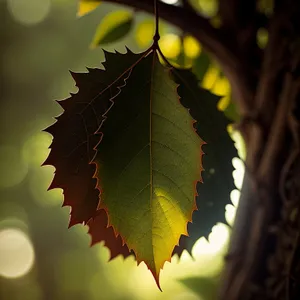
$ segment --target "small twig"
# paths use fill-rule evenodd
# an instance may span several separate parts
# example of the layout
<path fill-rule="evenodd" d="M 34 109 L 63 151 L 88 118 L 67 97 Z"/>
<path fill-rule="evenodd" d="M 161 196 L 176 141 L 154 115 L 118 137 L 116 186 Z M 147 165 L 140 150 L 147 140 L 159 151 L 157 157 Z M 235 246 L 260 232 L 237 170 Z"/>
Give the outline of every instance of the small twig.
<path fill-rule="evenodd" d="M 158 4 L 160 17 L 178 27 L 182 30 L 194 36 L 213 57 L 221 67 L 224 73 L 231 82 L 235 101 L 242 116 L 247 115 L 252 111 L 253 101 L 253 90 L 250 85 L 249 78 L 249 66 L 248 61 L 245 61 L 236 47 L 230 42 L 236 38 L 232 35 L 229 39 L 228 35 L 224 35 L 221 30 L 213 27 L 208 19 L 197 13 L 193 10 L 188 9 L 179 6 L 171 5 L 158 1 Z M 153 0 L 106 0 L 106 2 L 117 4 L 121 4 L 136 8 L 153 14 Z"/>
<path fill-rule="evenodd" d="M 158 0 L 154 0 L 154 7 L 155 23 L 155 33 L 153 38 L 154 42 L 154 43 L 157 47 L 158 43 L 159 39 L 160 39 L 159 28 L 159 13 L 158 4 Z"/>

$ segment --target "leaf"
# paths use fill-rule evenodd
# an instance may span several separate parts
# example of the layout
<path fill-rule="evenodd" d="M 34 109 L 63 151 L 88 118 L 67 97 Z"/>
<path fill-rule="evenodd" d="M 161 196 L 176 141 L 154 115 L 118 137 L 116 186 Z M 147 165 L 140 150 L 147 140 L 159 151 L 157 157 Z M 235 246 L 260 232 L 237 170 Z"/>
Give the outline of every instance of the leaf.
<path fill-rule="evenodd" d="M 187 287 L 202 299 L 212 300 L 217 299 L 217 294 L 218 288 L 219 278 L 195 277 L 188 277 L 186 278 L 180 279 L 179 281 Z"/>
<path fill-rule="evenodd" d="M 99 242 L 104 241 L 104 245 L 110 250 L 110 260 L 111 260 L 121 254 L 125 258 L 131 254 L 128 248 L 126 244 L 124 246 L 120 236 L 116 237 L 112 227 L 107 227 L 108 223 L 108 218 L 105 210 L 101 209 L 97 211 L 96 216 L 89 220 L 87 224 L 89 227 L 89 232 L 88 232 L 91 236 L 92 240 L 91 245 L 93 245 Z"/>
<path fill-rule="evenodd" d="M 58 188 L 62 188 L 64 192 L 64 201 L 63 206 L 71 205 L 70 226 L 80 223 L 86 223 L 91 217 L 95 216 L 96 211 L 99 200 L 99 192 L 96 188 L 96 179 L 93 177 L 96 170 L 96 166 L 90 162 L 95 154 L 94 148 L 99 141 L 100 137 L 94 134 L 101 124 L 103 120 L 102 116 L 111 104 L 110 99 L 119 93 L 118 87 L 122 85 L 129 74 L 128 68 L 145 54 L 134 54 L 129 51 L 125 55 L 120 53 L 114 54 L 105 52 L 106 62 L 103 64 L 106 70 L 94 69 L 89 69 L 89 73 L 72 74 L 79 89 L 78 94 L 72 94 L 70 98 L 58 102 L 64 110 L 63 114 L 56 118 L 57 122 L 44 130 L 51 134 L 54 138 L 50 147 L 51 151 L 43 165 L 53 165 L 56 169 L 54 178 L 49 189 Z"/>
<path fill-rule="evenodd" d="M 229 122 L 222 112 L 217 109 L 217 104 L 220 98 L 199 87 L 199 82 L 196 77 L 191 71 L 175 69 L 172 72 L 175 82 L 179 84 L 178 91 L 183 106 L 188 108 L 192 117 L 197 121 L 195 125 L 197 132 L 206 143 L 204 149 L 203 163 L 205 170 L 203 174 L 203 180 L 204 184 L 197 184 L 197 204 L 198 210 L 193 213 L 192 223 L 189 224 L 188 229 L 189 237 L 182 236 L 180 242 L 180 246 L 173 250 L 176 253 L 181 254 L 182 250 L 186 248 L 190 254 L 195 242 L 202 236 L 208 237 L 212 227 L 219 222 L 226 223 L 225 216 L 225 206 L 231 203 L 230 196 L 231 191 L 235 188 L 232 173 L 234 169 L 232 165 L 232 159 L 238 155 L 233 141 L 228 134 L 227 129 Z"/>
<path fill-rule="evenodd" d="M 101 3 L 101 1 L 91 0 L 80 0 L 78 5 L 77 16 L 80 17 L 85 15 L 96 9 Z"/>
<path fill-rule="evenodd" d="M 125 11 L 114 11 L 104 17 L 102 21 L 99 25 L 96 31 L 95 35 L 91 44 L 91 48 L 94 48 L 101 44 L 106 44 L 115 42 L 123 37 L 128 34 L 132 27 L 133 23 L 133 17 L 131 12 Z"/>
<path fill-rule="evenodd" d="M 159 287 L 159 273 L 165 262 L 170 260 L 174 248 L 182 234 L 187 234 L 187 223 L 191 220 L 192 212 L 196 209 L 195 196 L 195 186 L 197 181 L 201 181 L 200 173 L 202 169 L 201 162 L 202 153 L 201 148 L 203 142 L 196 133 L 193 127 L 193 120 L 186 109 L 180 104 L 175 83 L 171 80 L 169 70 L 160 65 L 157 53 L 153 51 L 133 68 L 132 72 L 120 94 L 112 100 L 114 104 L 105 114 L 106 119 L 100 130 L 102 137 L 97 147 L 97 154 L 94 161 L 97 165 L 98 188 L 101 192 L 101 198 L 99 208 L 103 208 L 108 212 L 109 222 L 127 245 L 129 249 L 133 249 L 138 262 L 144 261 L 152 273 Z"/>

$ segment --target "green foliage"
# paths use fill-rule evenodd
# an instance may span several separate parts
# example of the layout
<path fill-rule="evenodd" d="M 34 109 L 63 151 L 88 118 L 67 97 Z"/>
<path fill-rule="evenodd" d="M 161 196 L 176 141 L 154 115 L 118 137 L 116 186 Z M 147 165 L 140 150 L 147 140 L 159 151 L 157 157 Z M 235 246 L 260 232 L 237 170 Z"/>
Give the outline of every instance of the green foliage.
<path fill-rule="evenodd" d="M 85 15 L 89 13 L 98 7 L 101 3 L 101 1 L 89 0 L 79 0 L 77 14 L 78 17 Z"/>
<path fill-rule="evenodd" d="M 91 44 L 91 47 L 94 48 L 101 44 L 107 44 L 115 42 L 124 37 L 129 33 L 132 27 L 133 23 L 133 17 L 131 13 L 127 11 L 115 11 L 108 14 L 104 18 L 99 25 L 96 31 L 95 35 Z"/>

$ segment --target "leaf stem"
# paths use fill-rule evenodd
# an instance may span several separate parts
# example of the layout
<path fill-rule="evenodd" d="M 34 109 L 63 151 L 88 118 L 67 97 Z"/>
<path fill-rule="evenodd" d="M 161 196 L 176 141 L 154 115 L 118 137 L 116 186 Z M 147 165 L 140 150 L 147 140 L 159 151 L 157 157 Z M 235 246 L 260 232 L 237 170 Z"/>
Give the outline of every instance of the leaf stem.
<path fill-rule="evenodd" d="M 158 0 L 154 0 L 154 6 L 155 22 L 155 33 L 153 38 L 154 42 L 154 47 L 158 47 L 158 42 L 160 38 L 159 31 L 159 15 L 158 4 Z"/>

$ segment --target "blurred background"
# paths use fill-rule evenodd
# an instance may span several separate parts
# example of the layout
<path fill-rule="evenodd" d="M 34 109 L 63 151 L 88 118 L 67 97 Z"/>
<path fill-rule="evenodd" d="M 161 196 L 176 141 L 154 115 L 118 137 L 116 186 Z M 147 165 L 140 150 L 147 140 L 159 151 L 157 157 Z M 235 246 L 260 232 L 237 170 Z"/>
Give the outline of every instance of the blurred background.
<path fill-rule="evenodd" d="M 92 41 L 97 28 L 104 16 L 119 8 L 132 13 L 132 10 L 107 4 L 101 4 L 97 9 L 81 18 L 77 18 L 78 2 L 73 0 L 0 0 L 0 55 L 1 59 L 0 84 L 0 300 L 56 300 L 137 299 L 208 300 L 213 299 L 230 233 L 229 226 L 221 223 L 214 226 L 208 240 L 202 238 L 197 241 L 192 250 L 193 259 L 185 250 L 180 260 L 175 255 L 170 263 L 166 263 L 161 275 L 161 285 L 163 292 L 159 291 L 150 273 L 142 262 L 138 267 L 132 257 L 125 259 L 118 257 L 108 263 L 109 251 L 100 243 L 90 248 L 90 237 L 87 233 L 87 228 L 79 224 L 67 230 L 69 219 L 69 207 L 61 207 L 63 199 L 61 189 L 46 191 L 53 177 L 54 167 L 39 167 L 47 156 L 52 137 L 43 130 L 54 122 L 54 117 L 62 113 L 61 107 L 53 100 L 60 100 L 68 97 L 69 93 L 77 90 L 68 71 L 85 72 L 87 67 L 100 67 L 104 57 L 101 47 L 95 48 Z M 189 64 L 201 54 L 201 46 L 191 37 L 187 36 L 183 39 L 178 29 L 163 23 L 161 46 L 165 55 L 171 59 L 184 56 L 183 64 Z M 141 51 L 150 45 L 153 31 L 153 18 L 149 15 L 138 12 L 130 34 L 114 43 L 103 45 L 103 49 L 125 52 L 125 43 L 132 51 Z M 224 97 L 220 100 L 220 107 L 228 108 L 230 94 L 228 82 L 214 65 L 206 70 L 202 83 L 205 87 Z M 237 189 L 231 193 L 232 205 L 226 205 L 226 221 L 232 224 L 239 197 L 239 190 L 243 174 L 243 166 L 239 158 L 235 158 L 233 162 L 236 169 L 234 176 Z M 215 11 L 214 1 L 201 1 L 207 4 L 207 14 L 213 15 Z"/>

